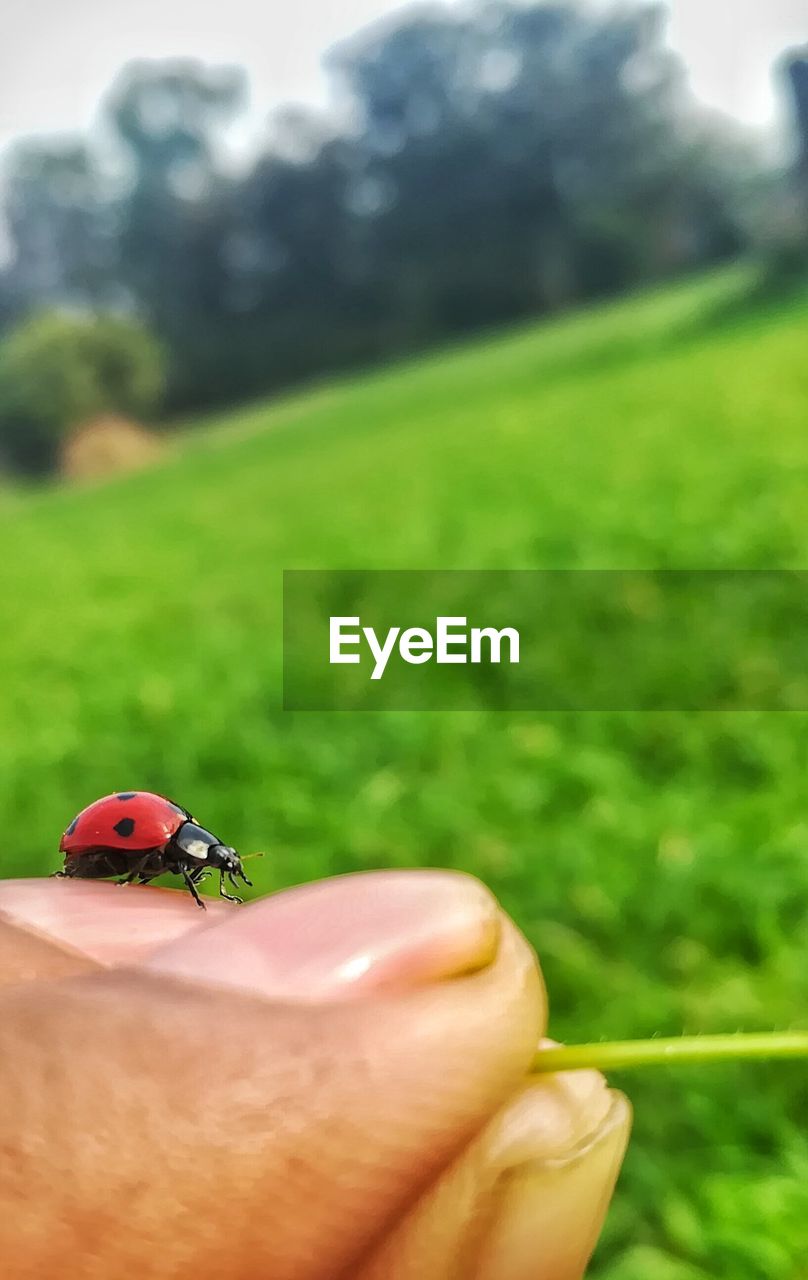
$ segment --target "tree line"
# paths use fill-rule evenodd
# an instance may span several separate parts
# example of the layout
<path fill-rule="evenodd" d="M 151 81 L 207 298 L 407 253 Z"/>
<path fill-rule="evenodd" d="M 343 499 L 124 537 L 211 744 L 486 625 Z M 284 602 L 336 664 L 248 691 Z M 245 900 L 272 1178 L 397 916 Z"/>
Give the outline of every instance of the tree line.
<path fill-rule="evenodd" d="M 647 4 L 605 12 L 567 3 L 516 3 L 494 0 L 458 10 L 435 6 L 405 12 L 354 37 L 327 56 L 334 92 L 330 112 L 290 109 L 276 113 L 249 164 L 234 164 L 228 144 L 249 106 L 243 73 L 189 62 L 132 63 L 113 84 L 92 134 L 62 142 L 28 142 L 15 147 L 6 165 L 4 209 L 10 252 L 0 275 L 0 333 L 46 307 L 132 314 L 155 335 L 167 357 L 167 408 L 182 411 L 256 395 L 306 377 L 419 349 L 442 339 L 591 299 L 733 256 L 749 244 L 748 195 L 760 181 L 760 157 L 739 130 L 695 105 L 681 62 L 665 45 L 663 11 Z"/>

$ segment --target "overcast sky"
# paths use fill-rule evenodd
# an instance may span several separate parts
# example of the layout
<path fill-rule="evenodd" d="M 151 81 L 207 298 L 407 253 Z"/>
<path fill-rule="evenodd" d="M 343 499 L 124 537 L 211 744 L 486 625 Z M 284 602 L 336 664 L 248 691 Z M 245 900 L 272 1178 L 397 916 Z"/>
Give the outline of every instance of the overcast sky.
<path fill-rule="evenodd" d="M 16 135 L 79 129 L 91 121 L 101 94 L 123 63 L 134 57 L 194 56 L 209 61 L 239 63 L 249 71 L 256 120 L 274 104 L 287 101 L 323 102 L 326 90 L 319 68 L 321 55 L 329 46 L 371 20 L 401 7 L 399 0 L 0 0 L 0 148 Z M 670 40 L 686 57 L 695 91 L 705 101 L 747 121 L 764 124 L 774 116 L 771 63 L 787 45 L 808 41 L 808 0 L 671 0 Z"/>

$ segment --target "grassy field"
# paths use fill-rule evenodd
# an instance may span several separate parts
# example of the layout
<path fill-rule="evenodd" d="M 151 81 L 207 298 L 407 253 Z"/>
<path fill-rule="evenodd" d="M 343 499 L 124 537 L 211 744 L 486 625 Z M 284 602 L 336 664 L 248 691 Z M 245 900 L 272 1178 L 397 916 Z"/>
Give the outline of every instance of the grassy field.
<path fill-rule="evenodd" d="M 735 272 L 611 306 L 238 414 L 188 438 L 161 467 L 98 487 L 4 496 L 0 502 L 0 582 L 6 605 L 0 640 L 0 809 L 4 827 L 3 876 L 55 869 L 59 833 L 78 807 L 113 788 L 150 787 L 174 795 L 239 847 L 273 850 L 254 870 L 258 892 L 337 871 L 389 865 L 452 865 L 475 871 L 491 885 L 541 951 L 553 1002 L 552 1034 L 574 1040 L 808 1024 L 808 717 L 796 714 L 498 715 L 483 710 L 453 715 L 284 714 L 280 709 L 281 570 L 286 567 L 808 567 L 808 299 L 751 304 L 745 274 Z M 808 1072 L 796 1065 L 664 1071 L 624 1080 L 637 1108 L 636 1137 L 595 1270 L 600 1280 L 794 1280 L 808 1276 Z"/>

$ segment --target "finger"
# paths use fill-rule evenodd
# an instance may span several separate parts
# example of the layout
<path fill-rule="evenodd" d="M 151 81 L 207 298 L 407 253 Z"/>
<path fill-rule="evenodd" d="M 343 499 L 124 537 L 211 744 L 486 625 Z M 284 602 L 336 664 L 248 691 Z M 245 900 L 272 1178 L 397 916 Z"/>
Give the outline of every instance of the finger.
<path fill-rule="evenodd" d="M 255 992 L 265 998 L 332 1001 L 360 996 L 366 991 L 409 989 L 434 977 L 485 968 L 495 957 L 501 934 L 500 912 L 490 892 L 477 879 L 457 873 L 422 871 L 347 875 L 296 887 L 248 906 L 205 933 L 185 935 L 160 949 L 144 962 L 150 971 Z"/>
<path fill-rule="evenodd" d="M 92 971 L 98 967 L 90 958 L 27 930 L 16 929 L 0 917 L 0 987 L 56 979 Z"/>
<path fill-rule="evenodd" d="M 231 909 L 226 904 L 211 900 L 203 914 L 187 892 L 143 886 L 122 886 L 101 882 L 42 878 L 0 881 L 0 921 L 103 965 L 116 965 L 136 963 L 161 946 L 191 931 L 213 923 Z"/>
<path fill-rule="evenodd" d="M 11 992 L 0 1001 L 0 1144 L 8 1155 L 0 1167 L 0 1256 L 12 1259 L 8 1279 L 55 1273 L 60 1257 L 91 1259 L 96 1273 L 154 1280 L 215 1277 L 323 1280 L 344 1276 L 496 1113 L 525 1076 L 544 1016 L 543 992 L 532 953 L 481 886 L 464 875 L 417 872 L 347 877 L 312 891 L 304 941 L 287 927 L 293 914 L 285 895 L 253 905 L 208 930 L 208 948 L 192 933 L 149 969 L 106 971 L 88 978 Z M 240 989 L 214 985 L 228 969 L 247 984 Z M 194 959 L 191 981 L 183 950 Z M 267 987 L 260 996 L 256 972 Z"/>
<path fill-rule="evenodd" d="M 630 1109 L 623 1095 L 609 1091 L 599 1073 L 581 1072 L 536 1079 L 523 1087 L 473 1144 L 451 1166 L 359 1270 L 355 1280 L 422 1280 L 452 1280 L 460 1274 L 470 1280 L 578 1280 L 584 1271 L 599 1233 L 628 1137 Z"/>
<path fill-rule="evenodd" d="M 489 1234 L 481 1243 L 473 1280 L 576 1280 L 582 1276 L 596 1244 L 620 1168 L 630 1130 L 631 1112 L 625 1096 L 615 1093 L 609 1115 L 577 1151 L 566 1158 L 532 1161 L 513 1170 L 504 1185 Z"/>

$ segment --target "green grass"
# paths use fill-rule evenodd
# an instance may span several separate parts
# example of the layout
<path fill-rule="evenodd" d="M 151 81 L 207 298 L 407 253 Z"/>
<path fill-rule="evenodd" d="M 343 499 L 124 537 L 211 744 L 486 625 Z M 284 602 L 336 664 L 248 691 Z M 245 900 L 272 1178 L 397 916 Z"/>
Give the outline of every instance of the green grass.
<path fill-rule="evenodd" d="M 189 439 L 163 467 L 96 487 L 6 497 L 0 509 L 0 580 L 5 606 L 0 642 L 0 810 L 4 824 L 3 874 L 43 873 L 56 867 L 58 835 L 78 807 L 112 788 L 145 787 L 172 793 L 243 850 L 268 848 L 272 856 L 252 865 L 260 891 L 338 871 L 380 866 L 449 865 L 471 869 L 489 882 L 541 952 L 552 995 L 552 1034 L 574 1041 L 808 1025 L 808 717 L 796 714 L 503 715 L 480 711 L 451 715 L 285 715 L 279 708 L 281 570 L 286 567 L 808 567 L 808 297 L 754 308 L 741 271 L 635 299 L 237 414 Z M 637 1109 L 636 1135 L 596 1272 L 609 1280 L 791 1280 L 808 1275 L 808 1075 L 803 1065 L 750 1065 L 667 1069 L 624 1080 Z"/>

